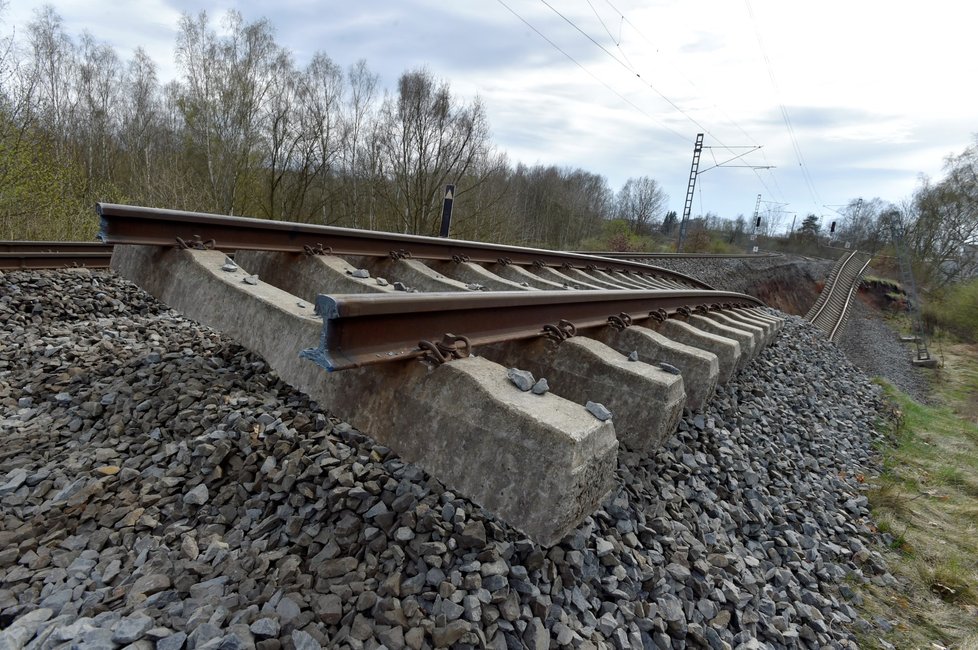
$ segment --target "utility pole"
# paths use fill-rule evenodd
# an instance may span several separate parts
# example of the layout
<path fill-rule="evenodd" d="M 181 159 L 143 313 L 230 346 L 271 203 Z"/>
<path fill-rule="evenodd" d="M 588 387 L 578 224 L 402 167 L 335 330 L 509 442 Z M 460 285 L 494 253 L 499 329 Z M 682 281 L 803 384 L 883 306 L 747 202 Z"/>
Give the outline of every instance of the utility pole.
<path fill-rule="evenodd" d="M 698 171 L 700 158 L 703 146 L 704 133 L 698 133 L 695 141 L 692 162 L 687 191 L 682 218 L 680 225 L 676 252 L 681 252 L 686 233 L 688 222 L 691 212 L 691 206 L 693 201 L 695 184 Z"/>
<path fill-rule="evenodd" d="M 750 238 L 751 241 L 756 241 L 757 228 L 759 224 L 759 209 L 761 202 L 762 196 L 759 192 L 755 205 L 755 209 L 753 213 L 752 220 L 752 234 Z"/>

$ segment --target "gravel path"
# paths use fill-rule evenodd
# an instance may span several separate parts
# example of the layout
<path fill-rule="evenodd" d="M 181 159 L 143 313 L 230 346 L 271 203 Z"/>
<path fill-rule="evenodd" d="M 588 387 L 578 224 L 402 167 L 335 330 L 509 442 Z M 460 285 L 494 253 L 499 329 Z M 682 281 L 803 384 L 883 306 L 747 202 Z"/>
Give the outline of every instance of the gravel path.
<path fill-rule="evenodd" d="M 880 392 L 831 344 L 802 320 L 791 316 L 779 338 L 700 413 L 688 414 L 676 435 L 653 456 L 621 451 L 616 489 L 579 528 L 552 549 L 537 547 L 475 505 L 291 390 L 256 357 L 222 336 L 184 319 L 110 272 L 16 272 L 0 277 L 0 579 L 0 648 L 380 648 L 475 647 L 510 648 L 856 647 L 852 631 L 871 629 L 853 608 L 852 580 L 895 584 L 873 547 L 861 474 L 876 471 L 872 448 Z"/>

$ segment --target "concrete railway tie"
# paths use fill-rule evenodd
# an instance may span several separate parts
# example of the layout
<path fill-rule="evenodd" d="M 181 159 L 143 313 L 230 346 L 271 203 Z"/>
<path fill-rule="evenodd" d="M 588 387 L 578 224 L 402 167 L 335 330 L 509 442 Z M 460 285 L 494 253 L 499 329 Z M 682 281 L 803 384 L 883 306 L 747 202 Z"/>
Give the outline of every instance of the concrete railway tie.
<path fill-rule="evenodd" d="M 725 382 L 775 337 L 782 321 L 757 307 L 676 314 L 629 324 L 585 323 L 573 337 L 536 337 L 474 344 L 476 354 L 438 364 L 420 357 L 327 373 L 299 352 L 324 347 L 331 321 L 316 315 L 312 306 L 326 294 L 372 294 L 381 300 L 404 298 L 404 292 L 392 290 L 396 282 L 426 291 L 450 289 L 460 296 L 492 296 L 494 292 L 472 292 L 468 285 L 495 286 L 537 302 L 555 293 L 553 277 L 564 276 L 571 282 L 597 286 L 626 283 L 609 272 L 597 275 L 587 270 L 462 262 L 437 264 L 419 260 L 238 250 L 232 269 L 221 251 L 185 249 L 168 246 L 116 245 L 112 268 L 173 308 L 202 323 L 222 331 L 265 358 L 281 378 L 366 433 L 543 545 L 553 545 L 594 511 L 613 486 L 619 444 L 650 452 L 672 435 L 684 408 L 699 409 L 711 398 L 717 384 Z M 548 380 L 550 391 L 540 395 L 518 389 L 507 375 L 507 367 L 522 368 Z M 584 408 L 588 401 L 602 403 L 614 416 L 603 421 Z M 507 278 L 492 272 L 505 269 Z"/>
<path fill-rule="evenodd" d="M 242 280 L 254 270 L 245 268 L 246 255 L 236 273 L 224 272 L 225 256 L 222 252 L 119 245 L 112 262 L 116 270 L 182 313 L 224 332 L 264 357 L 283 379 L 452 487 L 462 492 L 545 546 L 556 542 L 594 510 L 612 486 L 619 440 L 633 449 L 654 449 L 673 432 L 684 407 L 701 408 L 719 381 L 727 381 L 740 363 L 740 341 L 759 336 L 760 326 L 727 324 L 721 327 L 736 340 L 708 331 L 714 320 L 699 316 L 653 324 L 658 330 L 634 325 L 620 330 L 608 326 L 558 343 L 546 337 L 479 347 L 478 355 L 435 366 L 418 362 L 372 366 L 328 374 L 297 354 L 319 341 L 324 325 L 314 314 L 310 298 L 314 286 L 386 294 L 391 288 L 367 279 L 351 278 L 344 260 L 327 256 L 294 256 L 289 265 L 276 253 L 277 281 L 292 291 L 259 280 L 255 285 Z M 524 368 L 549 381 L 553 391 L 541 396 L 519 390 L 507 379 L 507 366 Z M 586 401 L 602 402 L 615 416 L 603 422 L 584 409 Z M 740 316 L 773 326 L 774 321 L 747 309 Z M 680 369 L 680 376 L 663 369 L 661 362 Z M 625 355 L 637 351 L 640 361 L 629 361 Z"/>

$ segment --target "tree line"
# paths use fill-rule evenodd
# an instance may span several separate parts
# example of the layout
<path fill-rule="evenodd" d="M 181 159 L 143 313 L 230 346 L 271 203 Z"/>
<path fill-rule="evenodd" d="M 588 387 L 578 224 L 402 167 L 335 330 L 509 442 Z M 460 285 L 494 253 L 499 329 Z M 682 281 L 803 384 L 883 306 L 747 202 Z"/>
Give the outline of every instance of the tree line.
<path fill-rule="evenodd" d="M 429 235 L 437 234 L 445 185 L 457 185 L 452 237 L 567 248 L 602 234 L 608 216 L 623 218 L 635 232 L 653 229 L 668 199 L 656 181 L 648 177 L 632 178 L 616 193 L 602 176 L 574 167 L 512 165 L 493 144 L 485 108 L 478 98 L 466 102 L 425 68 L 405 71 L 388 93 L 364 60 L 343 68 L 322 51 L 300 66 L 291 51 L 276 42 L 268 20 L 249 22 L 232 10 L 216 25 L 206 12 L 181 16 L 174 50 L 178 79 L 161 81 L 156 63 L 140 48 L 124 62 L 111 46 L 86 33 L 74 38 L 52 7 L 42 7 L 18 35 L 0 42 L 0 239 L 91 238 L 96 230 L 93 203 L 105 201 Z"/>
<path fill-rule="evenodd" d="M 659 183 L 646 175 L 630 179 L 615 192 L 603 176 L 578 168 L 510 163 L 493 143 L 485 107 L 479 99 L 463 100 L 426 68 L 407 70 L 389 92 L 364 60 L 344 68 L 321 51 L 301 66 L 291 51 L 276 42 L 271 24 L 263 18 L 249 23 L 237 12 L 224 13 L 217 26 L 206 12 L 181 16 L 174 49 L 177 79 L 161 81 L 157 64 L 140 48 L 125 62 L 112 47 L 87 33 L 72 37 L 52 7 L 41 7 L 28 24 L 0 40 L 0 239 L 92 239 L 97 229 L 92 205 L 105 201 L 429 235 L 437 234 L 445 184 L 457 185 L 452 237 L 563 249 L 666 250 L 673 248 L 679 221 Z M 978 273 L 975 249 L 978 231 L 978 138 L 960 154 L 947 159 L 943 181 L 922 181 L 913 196 L 898 205 L 877 198 L 851 201 L 838 216 L 836 233 L 823 233 L 820 218 L 808 214 L 790 237 L 780 237 L 787 214 L 774 207 L 763 212 L 760 226 L 740 215 L 731 220 L 711 213 L 693 218 L 687 227 L 686 251 L 751 247 L 750 234 L 805 245 L 827 240 L 881 252 L 899 232 L 926 281 L 943 285 Z"/>
<path fill-rule="evenodd" d="M 911 196 L 897 204 L 876 197 L 870 200 L 852 199 L 839 213 L 834 233 L 823 232 L 814 215 L 809 215 L 801 236 L 811 238 L 821 235 L 839 244 L 848 243 L 851 247 L 892 256 L 902 248 L 912 262 L 914 272 L 920 282 L 935 290 L 978 276 L 978 134 L 973 142 L 960 153 L 946 158 L 943 179 L 937 182 L 923 177 Z"/>

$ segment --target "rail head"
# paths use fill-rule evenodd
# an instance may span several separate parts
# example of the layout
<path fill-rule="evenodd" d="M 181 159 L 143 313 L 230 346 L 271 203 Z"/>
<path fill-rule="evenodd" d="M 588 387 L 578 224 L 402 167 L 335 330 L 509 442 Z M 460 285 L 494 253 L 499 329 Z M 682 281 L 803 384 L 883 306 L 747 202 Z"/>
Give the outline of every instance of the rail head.
<path fill-rule="evenodd" d="M 331 371 L 427 356 L 451 355 L 455 350 L 467 355 L 471 348 L 481 345 L 549 336 L 561 339 L 580 331 L 604 326 L 623 327 L 653 319 L 659 320 L 685 313 L 714 310 L 730 307 L 763 306 L 761 301 L 744 293 L 704 290 L 672 290 L 622 291 L 559 291 L 517 292 L 319 295 L 315 307 L 324 322 L 320 347 L 303 351 L 302 356 Z"/>
<path fill-rule="evenodd" d="M 669 278 L 690 287 L 709 290 L 711 286 L 688 275 L 638 262 L 600 258 L 589 255 L 497 244 L 289 222 L 106 203 L 98 203 L 95 208 L 100 217 L 99 240 L 109 244 L 132 244 L 171 246 L 182 243 L 194 247 L 203 246 L 226 250 L 261 250 L 299 253 L 313 251 L 344 255 L 379 257 L 402 257 L 444 261 L 467 261 L 484 264 L 510 264 L 608 271 Z"/>

